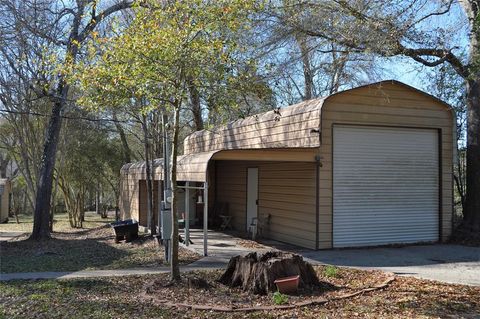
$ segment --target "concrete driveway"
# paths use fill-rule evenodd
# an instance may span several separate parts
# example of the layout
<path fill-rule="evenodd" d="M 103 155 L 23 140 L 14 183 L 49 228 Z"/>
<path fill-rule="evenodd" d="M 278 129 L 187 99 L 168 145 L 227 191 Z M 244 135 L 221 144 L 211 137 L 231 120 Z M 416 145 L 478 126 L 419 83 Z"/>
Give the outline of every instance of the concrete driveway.
<path fill-rule="evenodd" d="M 308 258 L 310 262 L 367 269 L 378 269 L 392 272 L 399 275 L 403 275 L 435 280 L 450 283 L 480 286 L 480 248 L 476 247 L 469 247 L 457 245 L 442 245 L 437 245 L 408 246 L 399 248 L 379 248 L 345 249 L 322 251 L 299 251 L 304 257 Z"/>

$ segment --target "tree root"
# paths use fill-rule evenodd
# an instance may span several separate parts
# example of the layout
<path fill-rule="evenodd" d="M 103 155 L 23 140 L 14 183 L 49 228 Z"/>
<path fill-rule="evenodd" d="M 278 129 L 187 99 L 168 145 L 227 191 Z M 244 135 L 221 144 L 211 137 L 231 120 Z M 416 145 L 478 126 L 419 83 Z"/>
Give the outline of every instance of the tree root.
<path fill-rule="evenodd" d="M 395 276 L 391 273 L 389 273 L 389 277 L 382 283 L 377 285 L 354 292 L 327 299 L 322 297 L 319 297 L 314 299 L 287 305 L 273 305 L 249 307 L 238 307 L 224 306 L 200 304 L 177 303 L 171 302 L 166 299 L 156 299 L 145 292 L 140 293 L 140 297 L 143 299 L 168 308 L 187 309 L 196 310 L 222 312 L 248 312 L 261 311 L 284 310 L 293 309 L 308 306 L 325 304 L 330 302 L 352 298 L 366 293 L 386 288 L 395 280 Z"/>

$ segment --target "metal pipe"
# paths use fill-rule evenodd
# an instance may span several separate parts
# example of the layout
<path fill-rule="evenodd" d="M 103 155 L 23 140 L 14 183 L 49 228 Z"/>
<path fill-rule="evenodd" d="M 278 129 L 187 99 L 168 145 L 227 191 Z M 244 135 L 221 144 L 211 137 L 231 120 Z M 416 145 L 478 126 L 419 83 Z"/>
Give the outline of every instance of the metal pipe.
<path fill-rule="evenodd" d="M 190 238 L 189 224 L 190 216 L 190 192 L 188 188 L 189 184 L 188 180 L 185 185 L 186 186 L 185 193 L 185 213 L 184 220 L 185 242 L 186 246 L 189 246 Z"/>
<path fill-rule="evenodd" d="M 316 225 L 315 230 L 316 228 L 315 237 L 315 249 L 318 250 L 319 248 L 319 217 L 320 213 L 319 209 L 320 205 L 319 194 L 319 169 L 321 165 L 320 160 L 320 156 L 316 155 L 318 156 L 315 156 L 316 166 L 316 177 L 315 175 L 316 181 L 315 180 L 316 185 L 315 190 L 316 194 L 315 195 Z"/>
<path fill-rule="evenodd" d="M 205 256 L 209 255 L 208 254 L 208 184 L 206 181 L 204 184 L 204 208 L 203 225 L 204 255 Z"/>

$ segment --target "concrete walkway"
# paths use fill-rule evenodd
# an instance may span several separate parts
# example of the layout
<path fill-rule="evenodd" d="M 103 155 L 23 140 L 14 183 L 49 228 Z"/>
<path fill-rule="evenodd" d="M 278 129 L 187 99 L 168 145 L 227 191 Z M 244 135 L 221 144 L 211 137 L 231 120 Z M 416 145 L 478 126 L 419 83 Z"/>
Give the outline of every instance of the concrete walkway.
<path fill-rule="evenodd" d="M 143 275 L 169 273 L 169 266 L 165 267 L 145 268 L 124 269 L 108 270 L 86 270 L 70 272 L 40 272 L 18 273 L 14 273 L 0 274 L 0 281 L 21 280 L 53 279 L 64 279 L 87 278 L 107 277 Z M 194 262 L 194 263 L 180 267 L 181 272 L 185 272 L 218 268 L 219 265 L 214 264 L 208 265 L 208 261 L 206 264 Z"/>
<path fill-rule="evenodd" d="M 1 231 L 0 234 L 0 241 L 8 241 L 20 236 L 21 236 L 25 234 L 25 232 L 9 232 Z"/>

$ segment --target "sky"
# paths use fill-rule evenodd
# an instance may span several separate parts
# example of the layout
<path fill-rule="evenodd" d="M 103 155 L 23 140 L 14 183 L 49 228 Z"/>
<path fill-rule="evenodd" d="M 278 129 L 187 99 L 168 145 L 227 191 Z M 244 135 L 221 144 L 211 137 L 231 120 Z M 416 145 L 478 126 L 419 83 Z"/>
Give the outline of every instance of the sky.
<path fill-rule="evenodd" d="M 455 1 L 449 13 L 445 15 L 430 18 L 422 27 L 426 30 L 432 30 L 439 27 L 446 29 L 450 29 L 451 34 L 446 36 L 452 46 L 460 47 L 455 53 L 460 55 L 468 53 L 468 26 L 465 14 L 459 3 Z M 424 91 L 428 91 L 429 81 L 427 70 L 432 69 L 422 65 L 409 58 L 405 57 L 403 58 L 394 58 L 386 59 L 382 62 L 382 66 L 388 71 L 385 75 L 386 79 L 394 79 L 405 83 Z"/>

